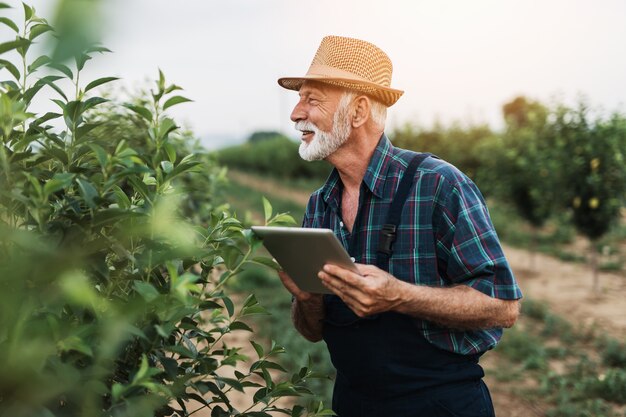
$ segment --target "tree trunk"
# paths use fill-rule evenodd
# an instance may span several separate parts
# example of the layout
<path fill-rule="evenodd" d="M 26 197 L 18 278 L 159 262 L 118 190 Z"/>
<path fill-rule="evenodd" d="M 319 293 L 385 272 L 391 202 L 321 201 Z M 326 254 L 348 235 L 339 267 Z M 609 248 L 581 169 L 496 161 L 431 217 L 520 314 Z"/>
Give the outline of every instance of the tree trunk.
<path fill-rule="evenodd" d="M 598 255 L 596 248 L 595 240 L 590 240 L 590 264 L 592 273 L 593 283 L 593 291 L 594 295 L 600 295 L 601 291 L 599 280 Z"/>

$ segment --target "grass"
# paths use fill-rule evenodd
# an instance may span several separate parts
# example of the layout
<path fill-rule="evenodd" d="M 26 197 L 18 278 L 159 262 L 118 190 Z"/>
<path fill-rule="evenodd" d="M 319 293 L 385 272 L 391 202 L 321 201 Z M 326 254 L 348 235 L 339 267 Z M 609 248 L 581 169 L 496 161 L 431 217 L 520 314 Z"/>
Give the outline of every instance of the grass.
<path fill-rule="evenodd" d="M 274 213 L 289 213 L 296 221 L 299 225 L 304 215 L 305 207 L 290 200 L 281 199 L 273 196 L 264 194 L 253 188 L 233 182 L 230 182 L 224 191 L 231 206 L 231 211 L 238 214 L 240 218 L 248 219 L 243 223 L 249 223 L 256 220 L 258 224 L 263 217 L 263 207 L 262 198 L 265 197 L 272 203 Z"/>
<path fill-rule="evenodd" d="M 574 326 L 565 319 L 550 312 L 546 304 L 530 300 L 524 300 L 522 317 L 515 327 L 506 331 L 502 340 L 495 351 L 506 363 L 499 366 L 502 370 L 496 373 L 497 380 L 509 382 L 529 378 L 535 381 L 534 387 L 525 389 L 523 395 L 532 400 L 547 402 L 550 407 L 546 415 L 557 417 L 616 417 L 622 415 L 626 405 L 626 353 L 624 344 L 605 335 L 598 335 L 595 329 Z"/>

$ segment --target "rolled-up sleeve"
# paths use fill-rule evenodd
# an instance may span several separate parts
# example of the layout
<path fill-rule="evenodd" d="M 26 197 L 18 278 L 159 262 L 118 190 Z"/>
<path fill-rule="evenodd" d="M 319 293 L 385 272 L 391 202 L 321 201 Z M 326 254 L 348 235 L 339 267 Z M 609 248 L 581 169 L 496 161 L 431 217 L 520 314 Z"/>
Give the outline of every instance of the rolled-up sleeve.
<path fill-rule="evenodd" d="M 494 227 L 491 221 L 486 204 L 479 190 L 471 180 L 452 182 L 442 179 L 439 185 L 438 197 L 434 207 L 433 226 L 435 231 L 437 258 L 437 269 L 444 282 L 450 285 L 461 284 L 469 286 L 494 298 L 514 300 L 522 298 L 522 293 L 506 259 Z"/>

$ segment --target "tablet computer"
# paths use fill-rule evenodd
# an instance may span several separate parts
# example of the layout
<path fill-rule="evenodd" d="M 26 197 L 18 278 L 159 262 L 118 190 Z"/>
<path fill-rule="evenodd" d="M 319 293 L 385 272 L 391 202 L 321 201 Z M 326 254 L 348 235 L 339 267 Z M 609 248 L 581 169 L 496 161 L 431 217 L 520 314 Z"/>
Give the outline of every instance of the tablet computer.
<path fill-rule="evenodd" d="M 261 238 L 265 247 L 293 280 L 301 290 L 313 293 L 332 294 L 322 283 L 318 276 L 318 272 L 322 270 L 323 266 L 328 263 L 340 266 L 358 273 L 356 266 L 331 229 L 311 228 L 281 227 L 253 226 L 252 231 Z"/>

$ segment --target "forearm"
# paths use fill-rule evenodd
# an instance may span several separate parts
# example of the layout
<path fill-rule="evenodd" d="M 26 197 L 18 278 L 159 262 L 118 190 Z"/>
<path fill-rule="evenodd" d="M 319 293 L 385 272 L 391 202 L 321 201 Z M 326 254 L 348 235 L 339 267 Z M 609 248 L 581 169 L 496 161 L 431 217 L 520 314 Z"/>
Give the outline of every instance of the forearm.
<path fill-rule="evenodd" d="M 322 339 L 323 322 L 322 321 L 324 317 L 324 307 L 322 298 L 309 301 L 298 301 L 296 298 L 292 303 L 292 307 L 291 311 L 292 315 L 292 320 L 295 328 L 309 341 L 316 342 Z"/>
<path fill-rule="evenodd" d="M 398 292 L 399 302 L 394 310 L 401 313 L 431 321 L 448 328 L 463 330 L 487 329 L 501 327 L 511 327 L 515 322 L 519 314 L 519 302 L 515 300 L 503 300 L 490 297 L 470 287 L 463 285 L 442 288 L 413 285 L 405 282 L 401 282 L 401 291 Z"/>

